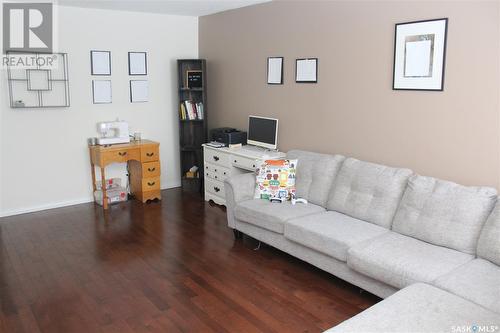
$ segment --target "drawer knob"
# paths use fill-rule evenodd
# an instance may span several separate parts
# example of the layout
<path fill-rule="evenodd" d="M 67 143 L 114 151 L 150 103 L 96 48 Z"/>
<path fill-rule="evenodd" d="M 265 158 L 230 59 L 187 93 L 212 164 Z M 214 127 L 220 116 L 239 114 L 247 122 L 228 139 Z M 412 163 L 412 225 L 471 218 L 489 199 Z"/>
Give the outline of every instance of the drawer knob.
<path fill-rule="evenodd" d="M 217 179 L 219 178 L 215 175 L 214 178 Z"/>
<path fill-rule="evenodd" d="M 154 156 L 154 152 L 150 152 L 152 153 L 146 153 L 146 156 L 149 157 L 150 157 Z"/>
<path fill-rule="evenodd" d="M 155 182 L 148 182 L 147 184 L 150 186 L 154 186 L 155 184 Z"/>
<path fill-rule="evenodd" d="M 215 192 L 219 192 L 220 190 L 220 188 L 216 187 L 214 187 Z"/>
<path fill-rule="evenodd" d="M 217 169 L 214 169 L 215 172 L 217 172 Z"/>
<path fill-rule="evenodd" d="M 237 163 L 237 160 L 234 160 L 234 163 Z"/>
<path fill-rule="evenodd" d="M 206 175 L 209 176 L 209 173 L 207 171 Z"/>
<path fill-rule="evenodd" d="M 117 153 L 121 156 L 126 156 L 127 154 L 127 152 L 119 152 Z"/>
<path fill-rule="evenodd" d="M 253 167 L 255 168 L 256 166 L 254 163 Z"/>
<path fill-rule="evenodd" d="M 157 169 L 154 167 L 152 168 L 148 168 L 148 171 L 151 172 L 155 171 Z"/>
<path fill-rule="evenodd" d="M 206 169 L 208 169 L 208 166 L 206 166 Z"/>
<path fill-rule="evenodd" d="M 220 159 L 218 156 L 213 156 L 213 158 L 216 162 L 217 161 Z"/>

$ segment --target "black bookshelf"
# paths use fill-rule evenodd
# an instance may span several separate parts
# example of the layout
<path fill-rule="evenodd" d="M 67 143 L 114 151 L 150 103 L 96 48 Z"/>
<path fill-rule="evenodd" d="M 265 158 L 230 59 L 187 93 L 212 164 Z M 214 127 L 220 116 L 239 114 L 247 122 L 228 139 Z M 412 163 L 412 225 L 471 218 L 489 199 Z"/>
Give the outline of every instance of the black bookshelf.
<path fill-rule="evenodd" d="M 181 182 L 183 190 L 190 191 L 197 191 L 203 193 L 203 155 L 202 144 L 206 143 L 208 135 L 207 118 L 207 96 L 206 73 L 206 61 L 203 59 L 177 59 L 178 73 L 179 97 L 178 107 L 180 151 L 181 175 Z M 198 119 L 200 112 L 196 112 L 197 116 L 195 119 L 183 119 L 183 115 L 181 105 L 186 101 L 190 101 L 195 104 L 202 103 L 203 114 L 202 119 Z M 202 75 L 202 86 L 189 88 L 187 85 L 187 71 L 201 71 Z M 187 177 L 186 174 L 192 166 L 197 166 L 199 169 L 197 177 L 191 178 Z"/>

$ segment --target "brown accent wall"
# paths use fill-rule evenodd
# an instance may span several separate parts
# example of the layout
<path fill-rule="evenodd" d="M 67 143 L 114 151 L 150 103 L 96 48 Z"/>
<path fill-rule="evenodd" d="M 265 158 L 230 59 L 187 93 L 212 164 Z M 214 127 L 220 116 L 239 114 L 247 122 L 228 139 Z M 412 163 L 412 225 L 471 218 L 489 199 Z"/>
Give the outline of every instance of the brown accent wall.
<path fill-rule="evenodd" d="M 387 165 L 409 167 L 421 174 L 433 176 L 469 185 L 487 185 L 499 187 L 500 177 L 500 50 L 499 1 L 449 1 L 274 1 L 269 3 L 202 17 L 199 22 L 199 55 L 208 60 L 209 120 L 210 127 L 230 126 L 245 129 L 250 114 L 279 118 L 279 149 L 285 151 L 294 148 L 330 153 L 337 153 Z M 449 17 L 444 92 L 392 91 L 394 23 Z M 319 57 L 318 84 L 298 84 L 294 82 L 295 58 Z M 266 60 L 268 56 L 284 56 L 284 86 L 266 85 Z"/>

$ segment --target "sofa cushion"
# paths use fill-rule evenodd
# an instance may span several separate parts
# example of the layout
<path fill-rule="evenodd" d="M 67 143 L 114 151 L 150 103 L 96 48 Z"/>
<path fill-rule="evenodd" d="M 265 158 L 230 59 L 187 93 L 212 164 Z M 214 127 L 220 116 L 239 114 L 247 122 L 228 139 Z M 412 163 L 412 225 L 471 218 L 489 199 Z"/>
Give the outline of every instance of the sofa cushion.
<path fill-rule="evenodd" d="M 500 314 L 500 267 L 484 259 L 475 259 L 455 269 L 449 273 L 438 278 L 432 285 L 448 291 Z"/>
<path fill-rule="evenodd" d="M 351 247 L 348 252 L 347 263 L 351 268 L 361 273 L 398 288 L 402 288 L 417 282 L 430 282 L 473 259 L 472 255 L 426 243 L 419 240 L 392 232 L 388 232 L 376 238 Z"/>
<path fill-rule="evenodd" d="M 482 328 L 481 332 L 486 332 L 486 328 L 500 326 L 500 318 L 497 314 L 453 294 L 429 285 L 418 283 L 399 291 L 368 309 L 325 332 L 331 333 L 336 332 L 382 332 L 392 333 L 411 332 L 479 332 L 478 328 Z"/>
<path fill-rule="evenodd" d="M 482 258 L 486 259 L 500 266 L 500 201 L 498 201 L 493 211 L 487 220 L 482 230 L 478 243 L 477 251 L 477 255 Z"/>
<path fill-rule="evenodd" d="M 458 184 L 429 177 L 414 175 L 409 179 L 407 188 L 395 216 L 392 229 L 397 232 L 412 237 L 437 245 L 446 247 L 470 254 L 475 254 L 478 239 L 481 229 L 496 201 L 496 190 L 488 187 L 466 187 Z"/>
<path fill-rule="evenodd" d="M 394 168 L 362 161 L 352 158 L 347 158 L 342 165 L 332 187 L 327 205 L 327 210 L 334 210 L 362 220 L 382 226 L 386 228 L 390 228 L 396 210 L 407 183 L 408 177 L 412 174 L 412 170 Z"/>
<path fill-rule="evenodd" d="M 289 239 L 320 252 L 345 262 L 347 258 L 347 252 L 350 247 L 360 242 L 373 238 L 389 231 L 382 227 L 350 217 L 346 215 L 332 211 L 311 215 L 287 221 L 284 227 L 284 236 Z"/>
<path fill-rule="evenodd" d="M 305 198 L 311 203 L 325 207 L 330 189 L 340 167 L 345 158 L 340 155 L 330 155 L 311 152 L 298 150 L 292 150 L 287 153 L 287 158 L 292 159 L 298 159 L 296 174 L 296 194 L 298 198 Z"/>
<path fill-rule="evenodd" d="M 291 218 L 295 218 L 317 213 L 324 212 L 325 208 L 312 204 L 300 204 L 292 205 L 289 201 L 281 203 L 272 203 L 266 200 L 256 199 L 240 202 L 236 207 L 234 211 L 235 216 L 238 220 L 255 225 L 274 232 L 283 234 L 284 228 L 283 223 Z"/>

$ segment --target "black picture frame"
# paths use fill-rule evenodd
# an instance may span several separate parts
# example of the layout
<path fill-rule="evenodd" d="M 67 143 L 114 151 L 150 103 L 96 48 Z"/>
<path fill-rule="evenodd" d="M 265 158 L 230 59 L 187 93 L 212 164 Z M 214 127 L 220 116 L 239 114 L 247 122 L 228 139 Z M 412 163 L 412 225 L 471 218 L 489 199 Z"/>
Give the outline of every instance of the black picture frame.
<path fill-rule="evenodd" d="M 133 76 L 141 76 L 148 75 L 147 56 L 147 52 L 143 52 L 131 51 L 132 52 L 128 52 L 128 75 Z M 131 54 L 144 54 L 144 72 L 140 73 L 132 73 L 131 62 Z"/>
<path fill-rule="evenodd" d="M 112 84 L 111 80 L 102 80 L 110 83 L 110 101 L 108 102 L 96 102 L 95 93 L 95 82 L 98 81 L 102 81 L 100 80 L 92 80 L 92 103 L 95 104 L 112 104 Z"/>
<path fill-rule="evenodd" d="M 91 71 L 91 75 L 94 76 L 110 76 L 112 71 L 111 55 L 111 51 L 95 50 L 91 50 L 90 53 Z M 95 73 L 94 67 L 94 63 L 93 56 L 94 53 L 107 53 L 108 57 L 109 71 L 109 73 Z"/>
<path fill-rule="evenodd" d="M 129 99 L 130 103 L 145 103 L 149 101 L 150 100 L 144 100 L 142 101 L 138 100 L 134 100 L 133 97 L 133 82 L 144 81 L 149 81 L 147 80 L 129 80 Z"/>
<path fill-rule="evenodd" d="M 267 57 L 267 84 L 272 85 L 283 85 L 284 81 L 284 70 L 283 72 L 284 66 L 284 57 L 271 56 L 273 57 Z M 269 64 L 271 59 L 281 59 L 281 73 L 280 82 L 278 83 L 269 81 Z"/>
<path fill-rule="evenodd" d="M 317 83 L 318 81 L 318 58 L 298 58 L 297 60 L 296 58 L 295 75 L 295 82 L 298 83 Z M 303 61 L 306 60 L 314 60 L 315 62 L 315 79 L 313 80 L 298 80 L 297 76 L 298 74 L 298 63 L 299 61 Z"/>
<path fill-rule="evenodd" d="M 399 91 L 397 90 L 406 91 L 444 91 L 445 75 L 446 59 L 447 49 L 448 27 L 449 18 L 438 18 L 436 19 L 422 20 L 399 23 L 395 23 L 394 36 L 393 64 L 393 71 L 392 90 Z M 438 21 L 444 21 L 444 29 L 443 48 L 442 63 L 441 76 L 440 87 L 436 89 L 432 88 L 406 88 L 396 87 L 396 72 L 397 52 L 398 30 L 398 26 L 431 22 L 435 22 Z"/>

